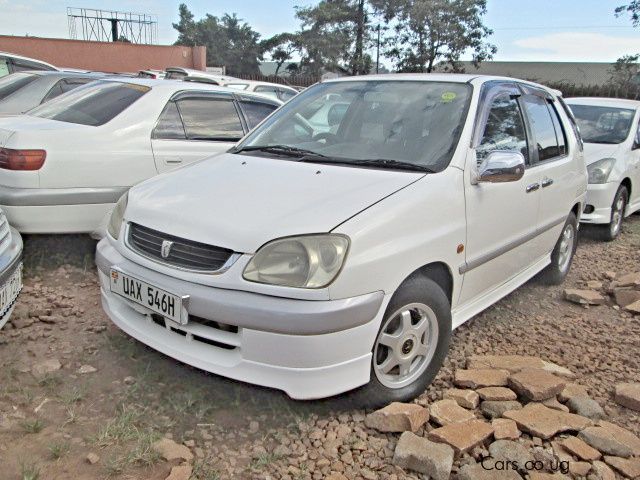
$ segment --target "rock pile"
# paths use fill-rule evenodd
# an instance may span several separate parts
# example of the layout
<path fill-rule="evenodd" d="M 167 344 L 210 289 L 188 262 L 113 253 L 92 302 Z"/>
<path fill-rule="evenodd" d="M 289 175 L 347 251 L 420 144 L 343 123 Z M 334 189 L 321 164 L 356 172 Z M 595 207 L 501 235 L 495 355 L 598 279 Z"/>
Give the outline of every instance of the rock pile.
<path fill-rule="evenodd" d="M 572 381 L 575 376 L 568 369 L 533 356 L 472 356 L 467 359 L 466 369 L 458 369 L 454 374 L 454 387 L 444 392 L 441 399 L 426 406 L 396 403 L 366 415 L 365 426 L 384 432 L 402 432 L 394 451 L 393 464 L 407 471 L 418 472 L 436 480 L 451 478 L 475 480 L 490 479 L 528 479 L 532 480 L 582 478 L 593 480 L 640 479 L 640 438 L 630 431 L 604 420 L 605 413 L 598 403 L 590 397 L 586 388 Z M 640 406 L 640 384 L 619 384 L 612 394 L 620 405 L 637 410 Z"/>
<path fill-rule="evenodd" d="M 611 305 L 617 309 L 622 309 L 635 315 L 640 315 L 640 272 L 631 273 L 619 276 L 613 272 L 605 272 L 604 281 L 587 281 L 584 285 L 585 288 L 575 289 L 564 289 L 564 295 L 565 299 L 574 303 L 586 306 L 593 305 Z"/>

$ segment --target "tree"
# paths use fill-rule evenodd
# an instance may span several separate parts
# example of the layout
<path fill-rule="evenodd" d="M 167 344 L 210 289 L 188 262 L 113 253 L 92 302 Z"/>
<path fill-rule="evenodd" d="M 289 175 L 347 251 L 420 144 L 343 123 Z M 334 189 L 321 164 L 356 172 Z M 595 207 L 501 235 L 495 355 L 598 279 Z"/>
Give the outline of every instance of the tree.
<path fill-rule="evenodd" d="M 318 4 L 312 7 L 298 8 L 296 15 L 302 23 L 301 31 L 297 35 L 299 49 L 302 54 L 302 67 L 313 74 L 320 74 L 323 68 L 340 70 L 353 75 L 358 75 L 368 73 L 371 63 L 371 58 L 366 54 L 366 50 L 370 43 L 371 26 L 370 22 L 371 10 L 371 0 L 321 0 Z"/>
<path fill-rule="evenodd" d="M 635 54 L 633 55 L 625 55 L 617 60 L 609 71 L 610 77 L 610 83 L 620 89 L 628 90 L 631 88 L 638 88 L 640 77 L 640 67 L 639 63 L 640 58 L 640 54 Z"/>
<path fill-rule="evenodd" d="M 290 33 L 280 33 L 264 41 L 260 44 L 263 53 L 270 53 L 272 61 L 276 62 L 276 66 L 275 75 L 277 76 L 280 70 L 284 64 L 292 59 L 295 52 L 298 51 L 298 44 L 296 34 Z"/>
<path fill-rule="evenodd" d="M 630 14 L 631 18 L 634 28 L 640 24 L 640 0 L 632 0 L 629 4 L 625 4 L 620 6 L 615 9 L 615 13 L 617 17 L 621 16 L 625 14 Z"/>
<path fill-rule="evenodd" d="M 259 60 L 262 60 L 262 49 L 259 41 L 260 35 L 234 14 L 226 14 L 219 18 L 208 14 L 202 19 L 195 21 L 193 15 L 184 3 L 179 8 L 179 22 L 172 25 L 179 33 L 178 39 L 174 44 L 191 46 L 198 45 L 206 46 L 207 52 L 207 64 L 212 65 L 225 66 L 230 74 L 254 74 L 259 72 Z"/>
<path fill-rule="evenodd" d="M 483 24 L 482 17 L 486 12 L 486 0 L 376 0 L 375 5 L 384 15 L 387 20 L 394 20 L 393 34 L 385 38 L 386 54 L 395 61 L 397 69 L 404 72 L 431 72 L 438 61 L 443 59 L 448 65 L 448 69 L 454 71 L 462 71 L 459 60 L 464 52 L 471 51 L 473 64 L 477 66 L 480 62 L 492 58 L 498 49 L 486 40 L 493 32 Z"/>

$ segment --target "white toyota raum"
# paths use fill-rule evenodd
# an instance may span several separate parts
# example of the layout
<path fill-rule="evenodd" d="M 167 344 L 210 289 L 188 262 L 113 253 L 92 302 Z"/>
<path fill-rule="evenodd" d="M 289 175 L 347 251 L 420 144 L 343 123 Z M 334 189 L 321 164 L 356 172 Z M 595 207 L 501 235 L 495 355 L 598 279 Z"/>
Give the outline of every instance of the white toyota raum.
<path fill-rule="evenodd" d="M 416 74 L 344 78 L 318 84 L 301 93 L 262 123 L 233 150 L 213 161 L 205 160 L 142 183 L 120 199 L 109 223 L 109 235 L 98 244 L 97 256 L 104 309 L 116 325 L 145 344 L 193 366 L 228 377 L 284 390 L 291 397 L 302 399 L 324 397 L 359 388 L 360 402 L 372 405 L 419 396 L 438 371 L 447 353 L 451 331 L 538 273 L 551 283 L 561 282 L 569 270 L 576 244 L 578 220 L 586 194 L 587 174 L 580 142 L 561 97 L 539 85 L 511 79 L 448 74 L 434 75 Z M 315 129 L 308 121 L 327 101 L 334 104 L 325 117 L 327 124 Z"/>

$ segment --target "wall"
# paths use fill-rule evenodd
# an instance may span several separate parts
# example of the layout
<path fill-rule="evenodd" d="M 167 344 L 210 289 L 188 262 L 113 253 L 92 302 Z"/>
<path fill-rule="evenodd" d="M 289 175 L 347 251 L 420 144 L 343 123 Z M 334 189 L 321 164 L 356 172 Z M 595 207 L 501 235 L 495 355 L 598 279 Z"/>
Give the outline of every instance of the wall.
<path fill-rule="evenodd" d="M 0 34 L 0 51 L 9 52 L 41 60 L 59 67 L 63 67 L 110 72 L 134 72 L 145 69 L 163 69 L 170 66 L 177 66 L 205 70 L 206 64 L 206 47 L 165 46 L 153 45 L 142 45 L 119 42 L 100 42 L 32 37 L 5 36 Z"/>

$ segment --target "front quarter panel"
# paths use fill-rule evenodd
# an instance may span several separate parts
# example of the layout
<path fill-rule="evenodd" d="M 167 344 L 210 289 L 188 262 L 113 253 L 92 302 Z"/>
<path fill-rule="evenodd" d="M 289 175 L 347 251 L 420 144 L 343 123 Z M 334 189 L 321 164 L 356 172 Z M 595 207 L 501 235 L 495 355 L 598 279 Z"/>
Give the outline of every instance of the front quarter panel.
<path fill-rule="evenodd" d="M 457 253 L 458 246 L 465 244 L 466 230 L 463 179 L 463 172 L 456 167 L 450 167 L 439 173 L 427 175 L 413 184 L 375 204 L 356 216 L 337 227 L 334 231 L 349 236 L 351 240 L 350 249 L 343 270 L 329 288 L 330 298 L 343 298 L 381 290 L 391 295 L 409 275 L 426 264 L 440 262 L 446 264 L 453 277 L 453 287 L 452 304 L 456 303 L 461 280 L 456 267 L 464 262 L 464 253 Z"/>

